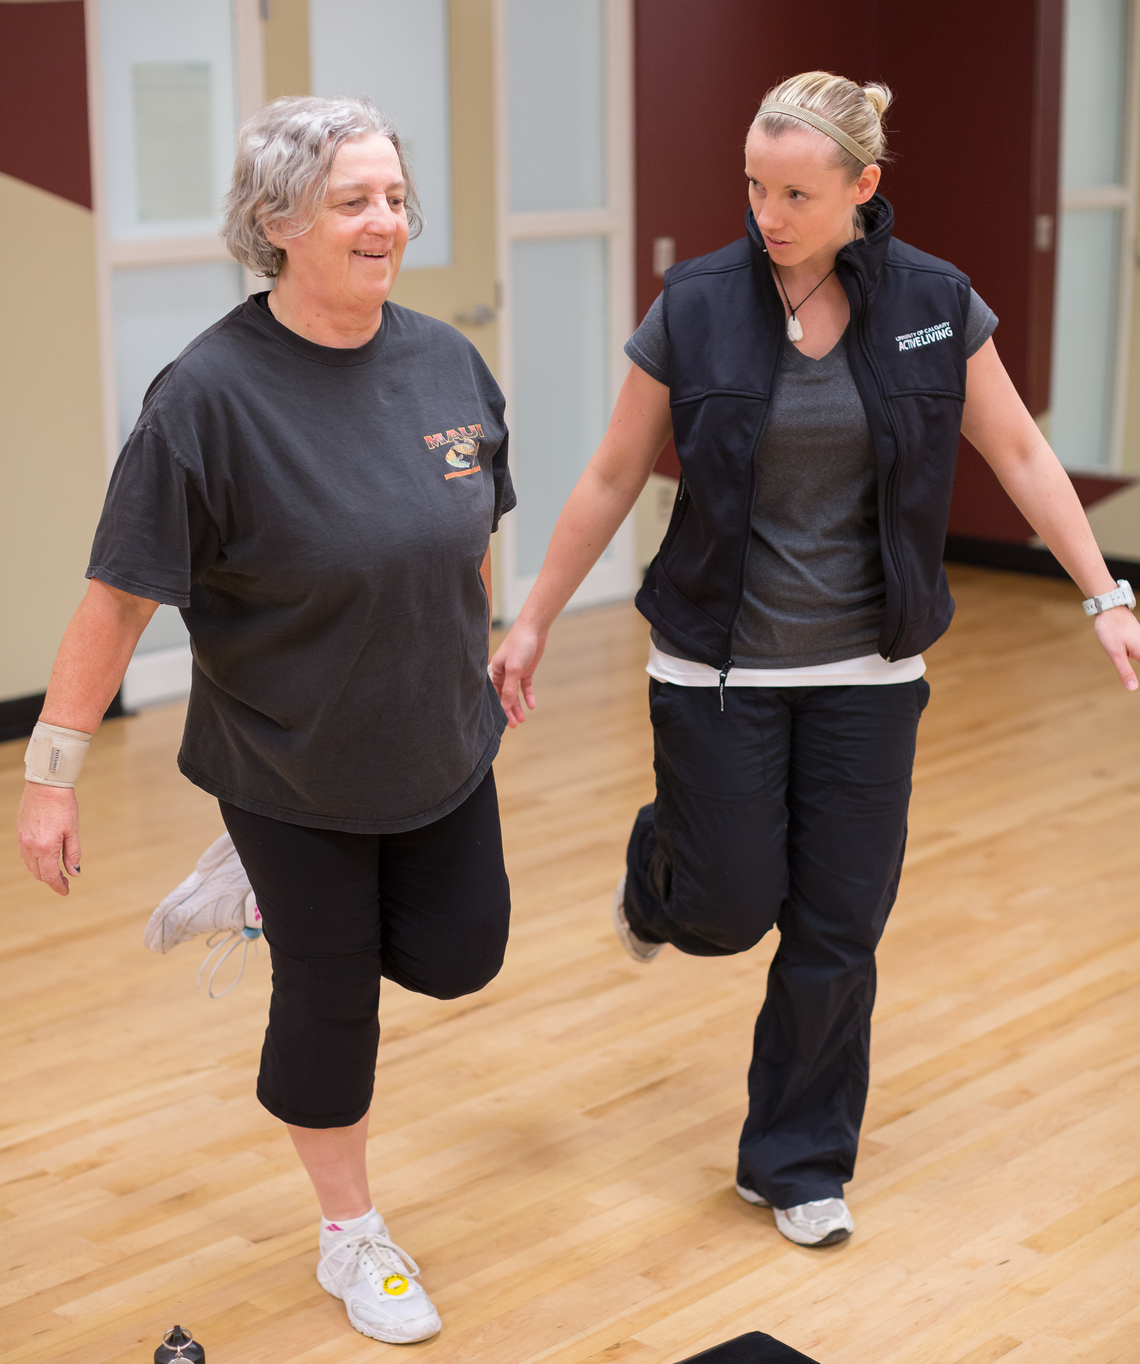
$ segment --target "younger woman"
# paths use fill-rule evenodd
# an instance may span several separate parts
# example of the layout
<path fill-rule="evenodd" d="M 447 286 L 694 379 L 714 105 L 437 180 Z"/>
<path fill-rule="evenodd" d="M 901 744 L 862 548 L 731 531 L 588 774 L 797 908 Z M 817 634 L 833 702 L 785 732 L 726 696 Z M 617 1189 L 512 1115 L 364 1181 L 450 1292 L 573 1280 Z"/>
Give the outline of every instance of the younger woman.
<path fill-rule="evenodd" d="M 512 727 L 533 703 L 533 677 L 552 623 L 628 513 L 671 432 L 683 470 L 671 523 L 636 601 L 653 628 L 648 669 L 658 797 L 637 814 L 613 911 L 620 939 L 636 961 L 650 961 L 666 942 L 696 956 L 744 952 L 775 925 L 781 933 L 756 1031 L 736 1188 L 746 1201 L 773 1207 L 780 1232 L 798 1244 L 823 1246 L 846 1238 L 854 1228 L 842 1191 L 852 1176 L 868 1085 L 869 1024 L 875 991 L 875 954 L 901 875 L 917 724 L 928 697 L 922 654 L 948 627 L 953 608 L 941 562 L 960 429 L 986 458 L 1017 505 L 1084 592 L 1100 640 L 1129 690 L 1140 641 L 1130 590 L 1113 583 L 1069 481 L 1008 379 L 990 336 L 997 321 L 958 269 L 894 239 L 892 206 L 878 194 L 888 90 L 812 71 L 768 93 L 746 139 L 747 236 L 708 256 L 677 265 L 626 350 L 633 362 L 604 440 L 563 509 L 538 580 L 491 668 Z"/>

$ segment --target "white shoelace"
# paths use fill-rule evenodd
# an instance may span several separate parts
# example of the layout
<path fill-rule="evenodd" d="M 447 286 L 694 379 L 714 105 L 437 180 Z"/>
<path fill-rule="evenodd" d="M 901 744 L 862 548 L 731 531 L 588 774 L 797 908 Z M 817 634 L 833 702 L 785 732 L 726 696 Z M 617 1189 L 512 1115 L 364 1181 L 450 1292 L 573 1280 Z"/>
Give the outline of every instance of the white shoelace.
<path fill-rule="evenodd" d="M 208 952 L 199 970 L 196 982 L 196 989 L 200 986 L 202 976 L 213 958 L 217 958 L 208 976 L 208 995 L 213 1000 L 220 999 L 231 991 L 240 981 L 244 973 L 249 944 L 253 942 L 257 951 L 262 932 L 259 928 L 243 928 L 239 929 L 219 930 L 207 938 Z M 237 977 L 223 990 L 215 992 L 214 985 L 215 977 L 224 963 L 239 945 L 243 949 Z"/>
<path fill-rule="evenodd" d="M 337 1269 L 345 1267 L 351 1261 L 357 1261 L 372 1287 L 383 1294 L 383 1280 L 393 1273 L 418 1279 L 420 1275 L 419 1267 L 409 1255 L 379 1232 L 337 1237 L 328 1248 L 327 1256 L 335 1262 Z"/>

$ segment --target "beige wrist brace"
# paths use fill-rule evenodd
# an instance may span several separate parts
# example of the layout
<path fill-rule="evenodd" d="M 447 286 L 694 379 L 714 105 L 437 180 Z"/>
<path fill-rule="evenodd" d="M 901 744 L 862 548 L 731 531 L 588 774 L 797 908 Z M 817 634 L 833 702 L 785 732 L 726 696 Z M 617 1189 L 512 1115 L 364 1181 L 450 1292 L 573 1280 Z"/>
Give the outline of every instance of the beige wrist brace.
<path fill-rule="evenodd" d="M 88 750 L 91 737 L 88 733 L 38 721 L 35 726 L 25 754 L 25 780 L 51 786 L 73 788 L 78 777 Z"/>

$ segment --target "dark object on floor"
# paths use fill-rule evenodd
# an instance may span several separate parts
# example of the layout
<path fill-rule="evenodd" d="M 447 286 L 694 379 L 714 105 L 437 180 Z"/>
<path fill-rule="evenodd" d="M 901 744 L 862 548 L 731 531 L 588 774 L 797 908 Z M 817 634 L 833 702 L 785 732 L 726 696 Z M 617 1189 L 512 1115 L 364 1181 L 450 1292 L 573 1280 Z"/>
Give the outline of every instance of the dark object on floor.
<path fill-rule="evenodd" d="M 206 1355 L 203 1346 L 194 1340 L 192 1334 L 187 1330 L 177 1325 L 163 1336 L 163 1341 L 156 1350 L 154 1356 L 155 1364 L 171 1364 L 180 1360 L 190 1364 L 204 1364 Z"/>
<path fill-rule="evenodd" d="M 750 1332 L 680 1362 L 680 1364 L 818 1364 L 807 1356 L 765 1334 L 758 1332 Z"/>

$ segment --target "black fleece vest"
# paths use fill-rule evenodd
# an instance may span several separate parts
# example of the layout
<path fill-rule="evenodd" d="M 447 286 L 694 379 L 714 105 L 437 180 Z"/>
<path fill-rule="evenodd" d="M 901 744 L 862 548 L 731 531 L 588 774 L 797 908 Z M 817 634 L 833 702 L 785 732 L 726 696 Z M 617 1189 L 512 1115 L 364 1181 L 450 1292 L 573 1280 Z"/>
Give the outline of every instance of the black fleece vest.
<path fill-rule="evenodd" d="M 670 525 L 635 601 L 642 613 L 677 649 L 724 672 L 733 666 L 731 641 L 743 598 L 754 499 L 756 454 L 770 406 L 785 328 L 785 316 L 758 228 L 749 210 L 746 237 L 708 256 L 680 263 L 665 275 L 664 319 L 672 354 L 671 404 L 674 434 L 682 473 Z M 877 460 L 879 525 L 887 599 L 878 650 L 885 659 L 909 658 L 927 648 L 946 630 L 954 610 L 942 564 L 966 383 L 965 325 L 970 303 L 970 281 L 957 268 L 892 239 L 893 210 L 877 195 L 865 208 L 866 236 L 839 251 L 835 272 L 850 302 L 849 363 L 867 416 Z"/>

